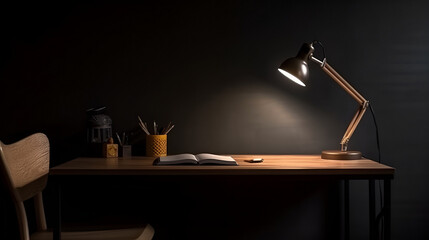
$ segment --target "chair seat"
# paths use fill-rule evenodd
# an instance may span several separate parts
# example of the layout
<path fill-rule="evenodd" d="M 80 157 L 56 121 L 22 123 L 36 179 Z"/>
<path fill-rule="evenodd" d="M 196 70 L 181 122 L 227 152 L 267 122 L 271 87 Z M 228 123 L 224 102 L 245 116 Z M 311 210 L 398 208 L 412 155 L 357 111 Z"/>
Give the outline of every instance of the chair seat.
<path fill-rule="evenodd" d="M 147 224 L 144 228 L 131 228 L 127 229 L 107 230 L 91 231 L 73 232 L 61 232 L 61 238 L 63 240 L 111 240 L 143 240 L 152 239 L 154 234 L 154 230 L 151 225 Z M 31 240 L 53 240 L 53 233 L 48 231 L 42 232 L 37 232 L 31 235 Z"/>

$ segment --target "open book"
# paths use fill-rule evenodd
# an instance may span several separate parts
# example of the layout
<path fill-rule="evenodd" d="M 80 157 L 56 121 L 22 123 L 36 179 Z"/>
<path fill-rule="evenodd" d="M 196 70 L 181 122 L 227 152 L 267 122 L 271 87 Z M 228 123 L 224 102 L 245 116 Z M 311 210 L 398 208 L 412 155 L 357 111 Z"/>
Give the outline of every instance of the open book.
<path fill-rule="evenodd" d="M 232 165 L 238 165 L 236 161 L 230 156 L 216 155 L 214 154 L 202 153 L 197 155 L 189 154 L 184 154 L 172 155 L 156 158 L 153 164 L 156 165 L 165 165 L 186 164 L 209 164 Z"/>

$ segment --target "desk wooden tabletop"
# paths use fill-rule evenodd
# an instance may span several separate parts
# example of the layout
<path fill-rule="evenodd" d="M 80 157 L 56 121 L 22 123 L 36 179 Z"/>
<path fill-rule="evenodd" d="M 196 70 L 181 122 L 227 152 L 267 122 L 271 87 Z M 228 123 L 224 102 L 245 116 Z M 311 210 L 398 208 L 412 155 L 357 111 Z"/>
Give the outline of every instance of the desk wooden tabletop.
<path fill-rule="evenodd" d="M 54 167 L 50 169 L 50 175 L 56 176 L 73 175 L 286 175 L 317 176 L 328 175 L 332 176 L 369 177 L 393 178 L 395 169 L 368 159 L 354 160 L 329 160 L 321 159 L 320 155 L 231 155 L 237 162 L 239 166 L 213 165 L 182 165 L 156 166 L 152 165 L 154 157 L 142 157 L 134 156 L 130 158 L 90 158 L 86 157 L 78 158 Z M 246 161 L 255 158 L 264 158 L 263 163 L 251 163 Z"/>

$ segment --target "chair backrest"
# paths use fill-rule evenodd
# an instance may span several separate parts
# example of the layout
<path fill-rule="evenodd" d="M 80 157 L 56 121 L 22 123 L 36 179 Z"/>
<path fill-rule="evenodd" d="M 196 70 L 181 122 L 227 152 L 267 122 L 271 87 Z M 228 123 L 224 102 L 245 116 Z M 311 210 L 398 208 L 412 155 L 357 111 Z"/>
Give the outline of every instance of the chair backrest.
<path fill-rule="evenodd" d="M 42 195 L 42 191 L 46 186 L 49 169 L 49 141 L 46 135 L 41 133 L 36 133 L 21 140 L 15 143 L 7 145 L 0 142 L 0 176 L 5 184 L 12 199 L 16 210 L 21 239 L 25 240 L 29 240 L 29 233 L 27 219 L 23 201 L 34 197 L 36 220 L 38 230 L 46 230 L 46 223 L 43 206 Z"/>

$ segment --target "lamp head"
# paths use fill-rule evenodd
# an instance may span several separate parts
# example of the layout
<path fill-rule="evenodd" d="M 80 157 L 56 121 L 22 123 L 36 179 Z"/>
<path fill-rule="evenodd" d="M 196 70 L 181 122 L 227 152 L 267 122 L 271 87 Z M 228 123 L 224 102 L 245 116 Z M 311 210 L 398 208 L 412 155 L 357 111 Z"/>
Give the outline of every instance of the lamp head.
<path fill-rule="evenodd" d="M 296 57 L 290 58 L 286 60 L 282 63 L 278 69 L 281 73 L 291 80 L 302 86 L 305 86 L 305 82 L 308 77 L 309 73 L 308 68 L 308 61 L 311 57 L 314 51 L 313 44 L 304 43 L 298 53 Z"/>

